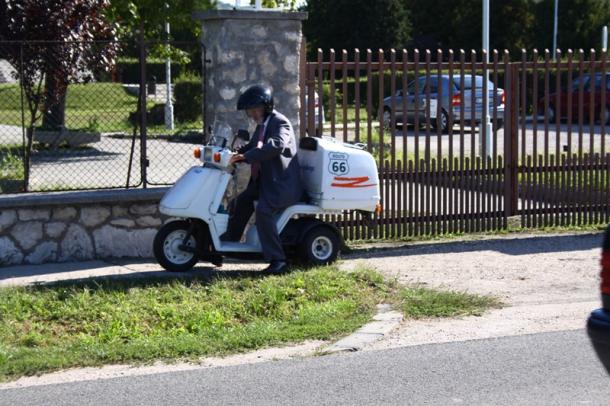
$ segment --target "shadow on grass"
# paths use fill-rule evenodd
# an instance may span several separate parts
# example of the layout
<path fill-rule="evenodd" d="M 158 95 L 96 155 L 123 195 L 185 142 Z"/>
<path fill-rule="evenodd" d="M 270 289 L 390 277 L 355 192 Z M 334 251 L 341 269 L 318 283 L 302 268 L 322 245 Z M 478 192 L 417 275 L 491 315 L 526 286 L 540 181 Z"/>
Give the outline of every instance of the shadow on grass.
<path fill-rule="evenodd" d="M 199 266 L 188 272 L 172 272 L 162 271 L 140 272 L 116 275 L 108 275 L 85 277 L 29 284 L 28 288 L 35 291 L 60 288 L 73 289 L 81 289 L 86 288 L 93 291 L 100 290 L 125 292 L 132 288 L 144 288 L 179 282 L 187 284 L 212 285 L 215 281 L 249 279 L 254 280 L 277 276 L 268 274 L 258 270 L 252 270 L 226 271 L 203 266 Z M 313 267 L 298 266 L 293 268 L 280 276 L 288 276 L 296 272 L 312 270 Z"/>

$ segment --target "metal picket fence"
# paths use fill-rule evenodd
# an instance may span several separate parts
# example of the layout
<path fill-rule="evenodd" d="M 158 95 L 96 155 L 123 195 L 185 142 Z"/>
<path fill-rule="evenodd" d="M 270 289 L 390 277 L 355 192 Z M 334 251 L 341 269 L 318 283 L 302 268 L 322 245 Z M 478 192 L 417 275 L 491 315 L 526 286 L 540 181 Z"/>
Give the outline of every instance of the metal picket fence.
<path fill-rule="evenodd" d="M 376 238 L 486 231 L 506 229 L 510 216 L 519 216 L 523 227 L 563 226 L 610 222 L 610 146 L 607 127 L 610 122 L 610 74 L 606 68 L 606 53 L 558 52 L 557 60 L 551 60 L 549 52 L 524 52 L 516 59 L 507 52 L 493 52 L 488 58 L 484 53 L 412 51 L 362 52 L 356 50 L 340 52 L 318 50 L 316 62 L 303 63 L 302 88 L 301 136 L 329 136 L 366 144 L 377 160 L 380 171 L 383 213 L 371 222 L 355 211 L 330 219 L 340 225 L 347 239 Z M 484 113 L 486 104 L 489 118 L 487 126 Z"/>

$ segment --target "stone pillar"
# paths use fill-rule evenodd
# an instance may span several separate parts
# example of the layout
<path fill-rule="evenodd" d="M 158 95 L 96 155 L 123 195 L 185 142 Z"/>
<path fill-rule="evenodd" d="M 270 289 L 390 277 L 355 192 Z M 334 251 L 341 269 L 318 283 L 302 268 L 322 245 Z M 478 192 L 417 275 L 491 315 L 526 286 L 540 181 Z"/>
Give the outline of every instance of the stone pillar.
<path fill-rule="evenodd" d="M 244 113 L 236 111 L 237 100 L 241 92 L 251 85 L 260 83 L 271 87 L 274 93 L 276 108 L 289 118 L 298 138 L 300 100 L 299 96 L 300 58 L 302 39 L 301 21 L 307 18 L 307 13 L 299 12 L 240 10 L 213 10 L 193 13 L 193 18 L 201 21 L 202 29 L 202 42 L 206 49 L 206 56 L 210 62 L 207 66 L 207 111 L 208 125 L 213 125 L 215 119 L 226 122 L 234 129 L 247 128 L 249 123 Z"/>

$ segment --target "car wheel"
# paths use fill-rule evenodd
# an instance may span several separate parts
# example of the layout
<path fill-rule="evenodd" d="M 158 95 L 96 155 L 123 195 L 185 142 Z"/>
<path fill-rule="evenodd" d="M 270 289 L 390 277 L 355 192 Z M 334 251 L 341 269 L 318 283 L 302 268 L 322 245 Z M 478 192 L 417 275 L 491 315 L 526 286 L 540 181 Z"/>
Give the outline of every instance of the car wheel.
<path fill-rule="evenodd" d="M 313 265 L 322 265 L 329 264 L 335 261 L 339 253 L 340 245 L 340 238 L 336 232 L 327 226 L 316 226 L 307 232 L 299 247 L 300 258 L 306 263 Z"/>
<path fill-rule="evenodd" d="M 504 122 L 505 121 L 501 119 L 497 119 L 495 124 L 495 126 L 493 121 L 492 120 L 493 130 L 496 131 L 500 129 L 503 128 Z"/>
<path fill-rule="evenodd" d="M 555 122 L 556 118 L 556 112 L 554 107 L 553 106 L 549 106 L 547 114 L 549 123 L 551 123 Z"/>
<path fill-rule="evenodd" d="M 434 120 L 432 124 L 435 130 L 438 129 L 440 124 L 440 129 L 441 133 L 447 133 L 449 129 L 449 118 L 447 113 L 444 109 L 442 110 L 441 111 L 441 115 Z"/>
<path fill-rule="evenodd" d="M 600 125 L 610 125 L 610 108 L 607 106 L 605 106 L 604 109 L 604 122 L 602 122 L 602 118 L 600 114 Z"/>
<path fill-rule="evenodd" d="M 186 221 L 181 220 L 171 222 L 164 225 L 157 233 L 154 239 L 153 246 L 153 250 L 155 257 L 161 266 L 165 269 L 172 272 L 182 272 L 190 270 L 198 261 L 198 242 L 193 234 L 187 240 L 185 245 L 188 247 L 188 252 L 179 248 L 184 242 L 191 224 Z"/>
<path fill-rule="evenodd" d="M 391 125 L 391 118 L 392 120 L 391 114 L 391 110 L 387 107 L 385 107 L 383 113 L 383 118 L 382 116 L 383 124 L 384 128 L 389 129 Z"/>

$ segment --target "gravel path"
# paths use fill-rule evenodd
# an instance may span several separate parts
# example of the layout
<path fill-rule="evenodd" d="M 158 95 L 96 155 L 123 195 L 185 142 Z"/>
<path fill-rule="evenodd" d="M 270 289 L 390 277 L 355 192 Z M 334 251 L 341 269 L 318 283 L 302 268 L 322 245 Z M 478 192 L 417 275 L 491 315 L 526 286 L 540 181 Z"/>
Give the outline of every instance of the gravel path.
<path fill-rule="evenodd" d="M 443 342 L 576 329 L 583 328 L 588 312 L 599 306 L 598 281 L 600 250 L 602 233 L 506 236 L 474 241 L 412 244 L 375 252 L 357 252 L 347 256 L 341 267 L 348 270 L 363 264 L 371 265 L 385 276 L 406 284 L 421 284 L 428 287 L 461 291 L 498 297 L 506 306 L 501 309 L 488 311 L 481 317 L 472 316 L 448 320 L 407 320 L 386 339 L 371 346 L 370 349 L 405 346 L 436 342 Z"/>

